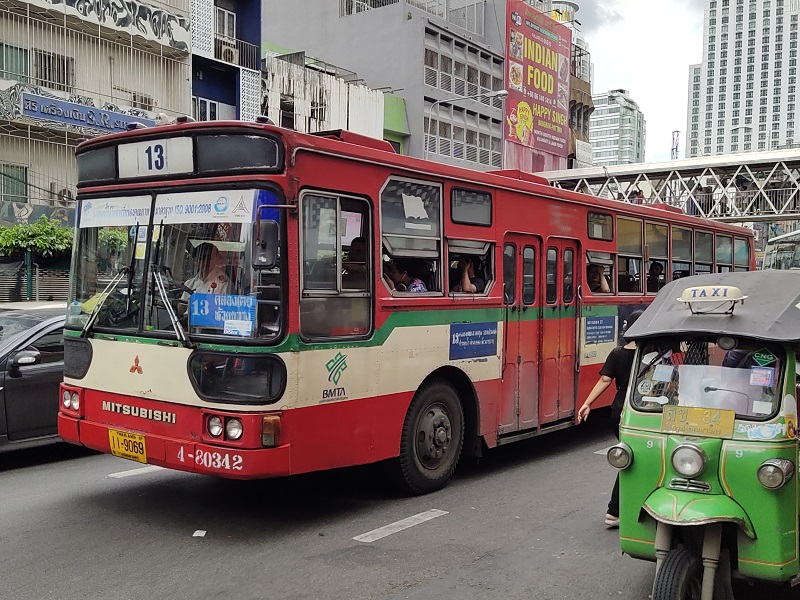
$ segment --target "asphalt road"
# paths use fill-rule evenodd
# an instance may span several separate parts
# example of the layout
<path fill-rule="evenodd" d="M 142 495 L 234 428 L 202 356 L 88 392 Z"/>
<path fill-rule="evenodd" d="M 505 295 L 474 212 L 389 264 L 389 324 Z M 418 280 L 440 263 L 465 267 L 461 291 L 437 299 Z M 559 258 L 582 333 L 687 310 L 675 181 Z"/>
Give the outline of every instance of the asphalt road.
<path fill-rule="evenodd" d="M 600 452 L 614 441 L 595 414 L 588 425 L 496 449 L 477 464 L 463 464 L 446 490 L 424 497 L 402 497 L 381 482 L 378 468 L 365 467 L 271 481 L 236 482 L 156 469 L 65 445 L 0 455 L 0 566 L 0 600 L 217 599 L 419 599 L 524 599 L 549 600 L 582 598 L 648 600 L 654 565 L 621 555 L 615 530 L 606 529 L 602 521 L 614 474 Z M 378 538 L 387 526 L 416 515 L 420 523 Z"/>

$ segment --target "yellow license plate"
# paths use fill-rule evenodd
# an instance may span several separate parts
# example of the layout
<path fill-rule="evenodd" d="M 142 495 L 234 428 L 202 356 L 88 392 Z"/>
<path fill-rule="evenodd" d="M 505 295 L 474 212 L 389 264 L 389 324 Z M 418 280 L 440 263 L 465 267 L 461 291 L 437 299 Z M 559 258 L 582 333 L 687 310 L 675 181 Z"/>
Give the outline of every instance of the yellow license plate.
<path fill-rule="evenodd" d="M 731 410 L 712 409 L 696 407 L 664 406 L 663 410 L 661 432 L 693 436 L 732 438 L 734 426 L 735 412 Z"/>
<path fill-rule="evenodd" d="M 110 450 L 113 455 L 119 457 L 147 464 L 147 459 L 145 438 L 143 435 L 110 429 L 108 430 L 109 438 Z"/>

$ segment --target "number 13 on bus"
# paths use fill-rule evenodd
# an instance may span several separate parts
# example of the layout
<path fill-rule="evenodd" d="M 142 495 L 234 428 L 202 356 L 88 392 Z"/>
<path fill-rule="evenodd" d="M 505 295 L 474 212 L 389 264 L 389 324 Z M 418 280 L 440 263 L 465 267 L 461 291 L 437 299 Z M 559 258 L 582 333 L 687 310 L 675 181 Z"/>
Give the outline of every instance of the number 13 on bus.
<path fill-rule="evenodd" d="M 576 401 L 587 395 L 629 312 L 646 306 L 667 281 L 692 274 L 752 269 L 752 237 L 746 229 L 699 220 L 666 207 L 637 206 L 551 188 L 541 177 L 514 171 L 478 172 L 397 155 L 388 143 L 344 131 L 306 135 L 259 122 L 187 123 L 137 130 L 86 141 L 77 150 L 79 198 L 58 432 L 64 440 L 135 461 L 193 472 L 236 478 L 273 477 L 383 461 L 411 493 L 426 493 L 445 486 L 463 455 L 475 456 L 498 445 L 576 425 Z"/>

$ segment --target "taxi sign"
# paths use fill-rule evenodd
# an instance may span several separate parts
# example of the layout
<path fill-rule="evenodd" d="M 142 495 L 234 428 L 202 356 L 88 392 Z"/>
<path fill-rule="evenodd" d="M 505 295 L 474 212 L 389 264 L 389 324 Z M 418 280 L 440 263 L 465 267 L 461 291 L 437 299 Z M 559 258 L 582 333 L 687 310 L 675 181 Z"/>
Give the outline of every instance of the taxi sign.
<path fill-rule="evenodd" d="M 735 302 L 743 302 L 747 297 L 742 292 L 740 288 L 733 286 L 700 286 L 686 288 L 677 300 L 684 303 L 707 302 L 722 302 L 726 301 Z"/>

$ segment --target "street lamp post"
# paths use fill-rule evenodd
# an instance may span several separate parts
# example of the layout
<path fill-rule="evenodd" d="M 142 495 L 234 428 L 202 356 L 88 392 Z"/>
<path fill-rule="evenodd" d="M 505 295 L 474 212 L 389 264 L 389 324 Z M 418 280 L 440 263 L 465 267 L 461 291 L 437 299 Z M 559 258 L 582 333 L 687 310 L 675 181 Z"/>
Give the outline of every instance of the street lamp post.
<path fill-rule="evenodd" d="M 431 131 L 431 124 L 433 120 L 433 113 L 434 109 L 439 103 L 450 102 L 468 99 L 487 98 L 498 98 L 505 99 L 508 95 L 508 91 L 504 89 L 498 90 L 489 92 L 470 95 L 459 96 L 451 98 L 436 100 L 431 106 L 429 110 L 429 121 L 427 129 L 427 134 L 428 138 L 424 140 L 425 147 L 424 158 L 427 160 L 429 152 L 428 149 L 430 139 L 432 134 Z"/>

